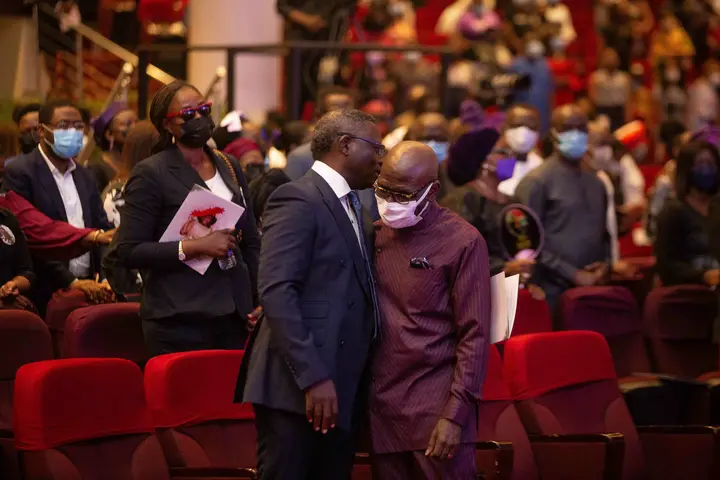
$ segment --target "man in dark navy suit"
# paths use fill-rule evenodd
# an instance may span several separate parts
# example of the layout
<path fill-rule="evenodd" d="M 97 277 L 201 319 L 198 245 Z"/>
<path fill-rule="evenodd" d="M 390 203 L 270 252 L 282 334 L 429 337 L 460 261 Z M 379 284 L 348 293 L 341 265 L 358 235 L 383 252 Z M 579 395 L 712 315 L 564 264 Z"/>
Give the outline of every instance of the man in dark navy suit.
<path fill-rule="evenodd" d="M 5 171 L 3 189 L 16 192 L 30 202 L 41 212 L 52 219 L 66 222 L 77 228 L 113 229 L 104 211 L 94 179 L 87 169 L 75 163 L 74 159 L 82 149 L 85 124 L 79 108 L 69 101 L 60 100 L 43 105 L 39 113 L 40 127 L 38 133 L 40 143 L 37 148 L 13 162 Z M 38 280 L 31 295 L 39 309 L 43 311 L 53 292 L 59 289 L 71 287 L 84 291 L 91 300 L 101 301 L 106 295 L 106 290 L 93 280 L 100 271 L 100 249 L 95 250 L 66 262 L 52 262 L 36 260 L 35 265 Z"/>
<path fill-rule="evenodd" d="M 356 110 L 330 112 L 317 123 L 312 142 L 312 154 L 317 160 L 305 176 L 278 188 L 270 198 L 263 219 L 263 235 L 259 275 L 259 295 L 265 314 L 250 340 L 238 382 L 236 401 L 252 402 L 255 406 L 258 441 L 259 474 L 261 479 L 318 479 L 337 480 L 350 478 L 354 452 L 352 434 L 357 424 L 354 414 L 364 402 L 362 381 L 371 345 L 379 326 L 372 269 L 373 225 L 361 206 L 356 191 L 371 187 L 376 179 L 385 150 L 381 143 L 380 133 L 372 116 Z"/>

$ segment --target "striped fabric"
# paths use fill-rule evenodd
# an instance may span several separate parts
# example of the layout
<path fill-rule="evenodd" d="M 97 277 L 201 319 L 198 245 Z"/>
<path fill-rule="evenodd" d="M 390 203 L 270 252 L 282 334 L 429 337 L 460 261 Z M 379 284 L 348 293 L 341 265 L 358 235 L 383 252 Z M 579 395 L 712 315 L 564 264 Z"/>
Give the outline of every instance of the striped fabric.
<path fill-rule="evenodd" d="M 432 203 L 423 216 L 423 220 L 414 227 L 396 230 L 381 225 L 376 236 L 376 272 L 377 292 L 381 316 L 381 335 L 373 361 L 370 406 L 370 417 L 373 448 L 376 453 L 389 453 L 425 449 L 438 419 L 444 417 L 463 426 L 462 442 L 474 442 L 476 438 L 476 403 L 481 394 L 487 359 L 490 315 L 489 292 L 489 263 L 486 243 L 477 230 L 451 211 Z M 425 258 L 432 268 L 426 269 L 410 268 L 412 258 Z"/>

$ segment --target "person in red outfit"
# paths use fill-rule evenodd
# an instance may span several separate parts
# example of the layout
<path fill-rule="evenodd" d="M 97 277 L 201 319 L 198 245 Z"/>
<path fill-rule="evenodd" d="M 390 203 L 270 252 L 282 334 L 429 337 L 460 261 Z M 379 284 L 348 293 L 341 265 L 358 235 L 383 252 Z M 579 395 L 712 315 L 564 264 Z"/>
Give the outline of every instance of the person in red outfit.
<path fill-rule="evenodd" d="M 439 187 L 437 158 L 432 148 L 419 142 L 402 142 L 391 151 L 383 161 L 380 175 L 374 185 L 382 224 L 376 229 L 375 260 L 378 304 L 382 319 L 372 366 L 369 404 L 372 445 L 373 477 L 380 480 L 423 478 L 431 480 L 462 480 L 476 478 L 475 441 L 477 437 L 476 404 L 481 394 L 485 373 L 489 339 L 490 315 L 489 261 L 486 243 L 479 231 L 451 210 L 440 207 L 435 199 Z"/>
<path fill-rule="evenodd" d="M 48 260 L 68 260 L 84 253 L 94 246 L 99 245 L 110 245 L 115 230 L 106 231 L 84 228 L 76 228 L 65 222 L 53 220 L 46 216 L 21 196 L 11 191 L 0 194 L 0 207 L 8 210 L 14 214 L 22 231 L 27 239 L 29 249 L 35 256 Z"/>

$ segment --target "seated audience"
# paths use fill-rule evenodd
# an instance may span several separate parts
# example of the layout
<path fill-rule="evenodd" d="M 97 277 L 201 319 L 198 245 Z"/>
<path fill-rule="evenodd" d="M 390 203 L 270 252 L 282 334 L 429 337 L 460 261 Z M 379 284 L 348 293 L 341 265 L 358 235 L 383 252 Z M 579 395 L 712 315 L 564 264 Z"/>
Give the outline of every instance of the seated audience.
<path fill-rule="evenodd" d="M 150 156 L 159 139 L 159 134 L 150 121 L 142 121 L 135 124 L 127 134 L 116 172 L 115 177 L 102 192 L 101 199 L 108 218 L 116 227 L 120 225 L 120 217 L 119 208 L 124 204 L 123 193 L 125 185 L 134 167 L 139 163 Z"/>
<path fill-rule="evenodd" d="M 206 147 L 214 128 L 210 107 L 196 88 L 181 81 L 176 81 L 161 88 L 153 99 L 150 109 L 150 117 L 160 136 L 155 155 L 136 165 L 126 185 L 120 225 L 111 255 L 126 268 L 140 270 L 143 278 L 143 294 L 140 311 L 147 347 L 153 355 L 192 350 L 213 349 L 241 349 L 245 343 L 247 318 L 258 304 L 256 290 L 260 240 L 245 178 L 237 160 Z M 246 208 L 234 230 L 217 230 L 202 238 L 161 243 L 160 239 L 177 213 L 179 207 L 196 184 L 204 186 L 220 197 Z M 200 257 L 209 257 L 213 259 L 204 275 L 200 275 L 185 263 Z M 241 231 L 241 241 L 236 238 Z"/>
<path fill-rule="evenodd" d="M 101 149 L 100 161 L 93 163 L 88 167 L 95 177 L 98 191 L 103 192 L 108 185 L 124 168 L 122 157 L 122 151 L 127 139 L 128 134 L 137 120 L 137 114 L 124 103 L 120 102 L 114 102 L 92 124 L 95 144 Z"/>
<path fill-rule="evenodd" d="M 532 281 L 544 290 L 549 304 L 554 309 L 561 294 L 569 287 L 597 285 L 607 276 L 610 253 L 606 224 L 608 198 L 605 187 L 595 173 L 584 170 L 581 163 L 587 151 L 588 119 L 576 105 L 565 105 L 554 111 L 552 138 L 554 153 L 539 167 L 531 172 L 521 181 L 516 190 L 517 198 L 537 214 L 543 226 L 545 234 L 544 248 L 538 257 Z"/>
<path fill-rule="evenodd" d="M 16 217 L 8 210 L 0 207 L 0 309 L 21 309 L 35 311 L 34 305 L 23 295 L 28 293 L 35 279 L 32 262 L 26 240 Z"/>
<path fill-rule="evenodd" d="M 54 220 L 66 221 L 76 228 L 113 229 L 103 209 L 93 176 L 88 169 L 75 163 L 74 159 L 82 149 L 85 123 L 78 107 L 69 101 L 59 100 L 45 104 L 39 112 L 39 146 L 19 162 L 13 162 L 6 170 L 3 188 L 21 195 L 43 213 Z M 38 279 L 31 296 L 41 314 L 54 291 L 71 287 L 81 289 L 91 298 L 104 300 L 109 298 L 108 288 L 96 282 L 100 271 L 100 250 L 96 247 L 89 252 L 65 262 L 35 261 L 35 267 Z"/>
<path fill-rule="evenodd" d="M 268 168 L 272 169 L 276 168 L 283 169 L 287 166 L 287 155 L 308 140 L 309 136 L 309 126 L 307 122 L 301 121 L 290 121 L 283 125 L 277 138 L 273 146 L 268 150 L 267 161 Z"/>
<path fill-rule="evenodd" d="M 712 204 L 712 197 L 718 193 L 720 158 L 717 148 L 709 143 L 701 141 L 693 141 L 681 147 L 676 160 L 675 190 L 676 197 L 667 200 L 657 220 L 657 229 L 654 249 L 657 260 L 657 271 L 662 282 L 666 286 L 682 284 L 703 284 L 714 286 L 720 284 L 720 262 L 711 253 L 710 224 L 711 210 L 718 207 Z"/>
<path fill-rule="evenodd" d="M 538 111 L 540 118 L 540 131 L 543 135 L 548 132 L 550 125 L 552 98 L 555 91 L 554 80 L 545 56 L 545 48 L 541 40 L 535 34 L 529 34 L 524 39 L 521 52 L 515 59 L 510 68 L 511 72 L 522 75 L 528 75 L 530 79 L 530 87 L 517 93 L 514 100 L 519 103 L 526 103 L 532 106 Z"/>

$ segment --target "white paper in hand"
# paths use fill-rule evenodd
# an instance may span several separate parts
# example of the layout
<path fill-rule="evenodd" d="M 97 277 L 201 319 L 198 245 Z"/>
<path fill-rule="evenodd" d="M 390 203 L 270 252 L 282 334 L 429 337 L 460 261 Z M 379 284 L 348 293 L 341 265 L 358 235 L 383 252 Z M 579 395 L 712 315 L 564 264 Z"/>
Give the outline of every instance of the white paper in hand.
<path fill-rule="evenodd" d="M 507 303 L 508 329 L 508 339 L 512 334 L 516 314 L 519 291 L 519 287 L 520 275 L 514 275 L 505 278 L 505 292 Z"/>
<path fill-rule="evenodd" d="M 220 197 L 203 187 L 195 185 L 182 204 L 167 229 L 161 237 L 160 242 L 186 241 L 205 237 L 214 231 L 226 229 L 234 229 L 238 221 L 244 212 L 244 208 Z M 184 262 L 203 276 L 213 261 L 211 257 L 198 257 Z"/>
<path fill-rule="evenodd" d="M 490 337 L 491 343 L 497 343 L 507 339 L 509 330 L 507 308 L 508 305 L 505 290 L 505 275 L 503 271 L 491 277 L 490 283 L 491 289 L 491 316 Z"/>

